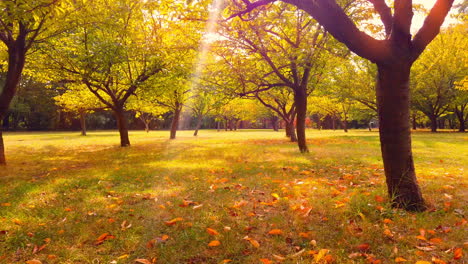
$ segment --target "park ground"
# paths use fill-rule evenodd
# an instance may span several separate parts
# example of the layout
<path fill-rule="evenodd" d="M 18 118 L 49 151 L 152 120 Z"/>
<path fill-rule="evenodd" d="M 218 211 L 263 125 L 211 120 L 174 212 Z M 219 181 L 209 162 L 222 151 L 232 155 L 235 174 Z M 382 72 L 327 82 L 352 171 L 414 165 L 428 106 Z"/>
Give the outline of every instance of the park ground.
<path fill-rule="evenodd" d="M 0 168 L 0 263 L 267 263 L 466 263 L 468 251 L 468 187 L 468 134 L 413 132 L 413 146 L 418 179 L 429 208 L 428 212 L 412 213 L 389 208 L 377 132 L 361 131 L 308 131 L 309 154 L 300 154 L 296 145 L 287 141 L 283 132 L 260 130 L 244 130 L 232 132 L 201 130 L 198 137 L 192 137 L 192 131 L 179 131 L 177 140 L 169 140 L 167 131 L 144 132 L 130 131 L 131 148 L 118 148 L 119 138 L 116 132 L 90 132 L 86 138 L 75 132 L 5 133 L 8 166 Z"/>

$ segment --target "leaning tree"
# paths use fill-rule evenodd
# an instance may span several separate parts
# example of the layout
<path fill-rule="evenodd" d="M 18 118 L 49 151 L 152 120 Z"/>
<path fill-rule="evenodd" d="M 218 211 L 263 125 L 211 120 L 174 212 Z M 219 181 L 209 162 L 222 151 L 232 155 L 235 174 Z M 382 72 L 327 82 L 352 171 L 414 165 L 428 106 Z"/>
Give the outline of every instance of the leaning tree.
<path fill-rule="evenodd" d="M 377 65 L 378 71 L 376 90 L 381 148 L 388 190 L 393 206 L 413 211 L 424 211 L 426 207 L 416 177 L 411 146 L 410 122 L 410 94 L 409 83 L 411 67 L 427 46 L 438 34 L 447 14 L 452 6 L 454 0 L 437 0 L 418 32 L 413 36 L 410 31 L 413 15 L 413 5 L 412 0 L 394 0 L 393 11 L 384 0 L 368 0 L 373 6 L 373 10 L 378 14 L 383 24 L 385 32 L 385 38 L 377 39 L 362 31 L 358 27 L 335 0 L 282 0 L 280 1 L 294 5 L 308 13 L 315 19 L 332 35 L 339 41 L 343 43 L 353 52 Z M 231 17 L 243 18 L 246 14 L 259 7 L 271 4 L 277 0 L 260 0 L 253 2 L 246 0 L 232 0 L 239 3 L 243 3 L 243 8 L 235 12 Z"/>

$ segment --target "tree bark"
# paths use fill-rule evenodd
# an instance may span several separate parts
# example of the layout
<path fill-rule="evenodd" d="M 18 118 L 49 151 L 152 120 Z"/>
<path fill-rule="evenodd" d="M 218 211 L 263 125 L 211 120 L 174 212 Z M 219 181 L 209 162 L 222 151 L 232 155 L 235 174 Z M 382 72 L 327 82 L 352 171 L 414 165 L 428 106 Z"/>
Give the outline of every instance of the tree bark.
<path fill-rule="evenodd" d="M 431 132 L 435 133 L 436 132 L 437 132 L 438 123 L 437 122 L 437 117 L 435 115 L 431 115 L 430 117 L 429 115 L 431 126 Z"/>
<path fill-rule="evenodd" d="M 196 126 L 194 133 L 194 136 L 197 136 L 198 134 L 199 129 L 201 126 L 203 117 L 202 116 L 201 114 L 199 117 L 198 115 Z"/>
<path fill-rule="evenodd" d="M 286 124 L 286 133 L 292 142 L 297 142 L 297 138 L 294 124 L 294 120 L 288 120 Z"/>
<path fill-rule="evenodd" d="M 411 146 L 411 141 L 409 113 L 409 79 L 411 63 L 397 62 L 393 64 L 378 64 L 378 74 L 377 97 L 379 120 L 379 129 L 382 154 L 388 191 L 393 206 L 412 211 L 424 211 L 426 207 L 419 187 L 416 178 Z"/>
<path fill-rule="evenodd" d="M 178 127 L 180 118 L 181 110 L 182 112 L 182 107 L 178 105 L 177 105 L 174 111 L 174 114 L 171 125 L 170 138 L 170 139 L 174 139 L 176 138 L 176 134 Z"/>
<path fill-rule="evenodd" d="M 274 116 L 270 118 L 270 121 L 272 125 L 272 127 L 274 131 L 278 131 L 278 117 L 276 116 Z"/>
<path fill-rule="evenodd" d="M 117 121 L 118 131 L 119 129 L 121 147 L 126 147 L 130 146 L 130 143 L 128 133 L 128 129 L 127 120 L 124 114 L 124 112 L 123 108 L 117 108 L 119 109 L 114 109 L 114 114 L 116 118 Z"/>
<path fill-rule="evenodd" d="M 300 88 L 295 90 L 294 99 L 296 107 L 296 115 L 297 121 L 296 125 L 297 137 L 298 146 L 301 153 L 305 153 L 309 152 L 306 141 L 305 126 L 306 117 L 307 109 L 307 95 L 305 89 Z"/>
<path fill-rule="evenodd" d="M 85 113 L 84 111 L 80 111 L 79 113 L 81 129 L 81 134 L 82 136 L 86 136 L 86 126 Z"/>
<path fill-rule="evenodd" d="M 6 165 L 6 159 L 4 147 L 3 133 L 3 129 L 0 125 L 0 165 Z"/>
<path fill-rule="evenodd" d="M 412 128 L 413 130 L 417 130 L 417 129 L 416 114 L 413 114 L 412 117 Z"/>
<path fill-rule="evenodd" d="M 455 108 L 455 113 L 459 122 L 459 127 L 458 131 L 461 132 L 465 132 L 466 128 L 465 123 L 466 121 L 464 117 L 464 108 L 461 108 L 461 110 L 457 108 Z"/>
<path fill-rule="evenodd" d="M 346 116 L 343 122 L 343 126 L 344 132 L 346 132 L 347 134 L 348 130 L 348 122 Z"/>

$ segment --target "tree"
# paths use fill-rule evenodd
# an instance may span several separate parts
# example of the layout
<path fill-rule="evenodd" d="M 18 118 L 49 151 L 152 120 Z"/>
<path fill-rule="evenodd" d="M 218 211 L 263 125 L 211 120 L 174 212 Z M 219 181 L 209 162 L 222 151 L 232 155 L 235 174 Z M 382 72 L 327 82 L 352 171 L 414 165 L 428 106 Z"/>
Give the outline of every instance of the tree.
<path fill-rule="evenodd" d="M 120 143 L 122 147 L 130 146 L 127 121 L 124 113 L 127 100 L 145 83 L 156 74 L 163 70 L 162 54 L 158 49 L 160 38 L 158 29 L 148 25 L 146 15 L 153 10 L 145 10 L 144 1 L 128 1 L 112 2 L 96 0 L 91 4 L 82 9 L 75 19 L 78 26 L 66 34 L 49 41 L 42 50 L 46 59 L 50 62 L 49 73 L 60 80 L 77 83 L 81 83 L 104 104 L 107 108 L 111 109 L 117 121 L 120 137 Z"/>
<path fill-rule="evenodd" d="M 187 107 L 191 109 L 193 114 L 196 119 L 196 123 L 195 127 L 194 136 L 197 136 L 202 123 L 203 119 L 207 115 L 222 104 L 224 103 L 224 96 L 217 94 L 210 89 L 202 88 L 198 88 L 190 98 Z"/>
<path fill-rule="evenodd" d="M 142 121 L 145 127 L 145 131 L 149 134 L 151 123 L 157 119 L 167 111 L 167 109 L 157 104 L 148 97 L 140 96 L 135 97 L 131 97 L 127 105 L 127 109 L 135 112 L 135 117 Z"/>
<path fill-rule="evenodd" d="M 455 92 L 455 99 L 452 103 L 454 111 L 455 114 L 459 122 L 459 132 L 465 132 L 466 128 L 466 124 L 468 120 L 468 78 L 466 75 L 462 80 L 456 83 Z"/>
<path fill-rule="evenodd" d="M 291 7 L 285 4 L 277 4 L 268 9 L 257 9 L 251 17 L 263 16 L 265 19 L 249 19 L 245 21 L 230 20 L 228 24 L 223 24 L 223 30 L 219 33 L 226 39 L 221 41 L 223 45 L 229 47 L 233 56 L 239 56 L 256 62 L 249 64 L 254 67 L 247 70 L 250 74 L 244 77 L 246 83 L 251 83 L 249 90 L 241 92 L 242 95 L 255 94 L 274 88 L 291 90 L 293 95 L 295 115 L 289 120 L 288 125 L 296 118 L 296 127 L 298 147 L 301 152 L 309 152 L 306 142 L 305 125 L 307 106 L 307 97 L 315 88 L 320 81 L 326 65 L 327 60 L 325 56 L 326 51 L 329 47 L 327 34 L 324 29 L 304 12 Z M 235 1 L 231 8 L 237 8 L 240 4 Z M 234 67 L 239 65 L 234 63 Z"/>
<path fill-rule="evenodd" d="M 427 209 L 416 179 L 411 144 L 411 137 L 409 123 L 410 104 L 409 90 L 410 70 L 412 65 L 428 45 L 437 35 L 443 22 L 453 3 L 453 0 L 437 0 L 425 20 L 424 24 L 414 36 L 409 33 L 413 15 L 411 0 L 395 0 L 393 10 L 389 7 L 384 0 L 369 0 L 375 11 L 379 15 L 385 30 L 385 39 L 376 39 L 361 31 L 335 0 L 318 0 L 314 1 L 302 0 L 282 0 L 282 2 L 294 5 L 308 13 L 314 18 L 332 35 L 339 41 L 343 43 L 354 53 L 376 64 L 378 69 L 377 87 L 376 91 L 379 120 L 379 129 L 382 154 L 388 191 L 393 206 L 415 211 L 421 211 Z M 276 0 L 259 0 L 255 2 L 243 0 L 245 7 L 230 17 L 241 17 L 262 5 L 268 5 Z"/>
<path fill-rule="evenodd" d="M 455 111 L 464 109 L 463 94 L 459 92 L 455 89 L 456 83 L 468 74 L 466 66 L 467 58 L 466 50 L 468 49 L 468 42 L 466 38 L 466 27 L 467 23 L 444 30 L 427 48 L 413 67 L 412 80 L 412 103 L 416 109 L 422 112 L 428 117 L 431 122 L 431 131 L 436 133 L 438 125 L 438 119 L 442 116 L 446 115 L 451 111 Z M 461 101 L 456 102 L 456 95 L 461 96 Z M 455 106 L 458 102 L 459 106 Z"/>
<path fill-rule="evenodd" d="M 0 39 L 4 46 L 0 47 L 1 50 L 6 49 L 7 57 L 7 64 L 5 80 L 0 95 L 0 120 L 3 120 L 8 111 L 11 102 L 17 91 L 18 84 L 20 80 L 26 61 L 27 54 L 38 42 L 43 40 L 53 28 L 52 18 L 58 16 L 64 10 L 59 8 L 59 0 L 41 0 L 37 1 L 19 0 L 4 0 L 0 2 L 0 10 L 3 10 L 0 14 Z M 2 130 L 0 125 L 0 165 L 5 165 L 6 163 Z"/>
<path fill-rule="evenodd" d="M 54 97 L 56 104 L 61 107 L 66 111 L 78 116 L 80 121 L 81 131 L 81 135 L 86 136 L 86 115 L 94 111 L 103 109 L 106 107 L 99 100 L 95 95 L 85 88 L 83 84 L 68 84 L 68 89 L 62 94 Z"/>

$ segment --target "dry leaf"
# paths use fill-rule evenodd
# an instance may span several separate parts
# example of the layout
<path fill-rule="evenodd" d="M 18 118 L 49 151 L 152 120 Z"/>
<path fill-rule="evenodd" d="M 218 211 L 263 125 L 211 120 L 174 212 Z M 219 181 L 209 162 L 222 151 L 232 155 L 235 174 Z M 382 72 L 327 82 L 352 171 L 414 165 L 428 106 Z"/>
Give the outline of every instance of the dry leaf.
<path fill-rule="evenodd" d="M 26 261 L 27 264 L 42 264 L 42 262 L 41 261 L 36 259 L 34 259 Z"/>
<path fill-rule="evenodd" d="M 396 259 L 395 257 L 395 262 L 399 263 L 400 262 L 404 262 L 409 261 L 401 257 L 397 257 Z"/>
<path fill-rule="evenodd" d="M 134 261 L 138 263 L 145 264 L 152 264 L 149 260 L 145 259 L 135 259 Z"/>
<path fill-rule="evenodd" d="M 454 255 L 453 259 L 457 260 L 462 258 L 463 254 L 463 252 L 462 248 L 456 248 L 454 251 Z"/>
<path fill-rule="evenodd" d="M 279 235 L 283 234 L 283 231 L 280 229 L 273 229 L 267 233 L 270 235 Z"/>
<path fill-rule="evenodd" d="M 166 220 L 165 225 L 170 226 L 174 225 L 178 222 L 181 221 L 183 221 L 183 218 L 179 217 L 173 219 L 169 221 L 167 221 Z"/>
<path fill-rule="evenodd" d="M 261 258 L 260 261 L 264 264 L 271 264 L 274 263 L 270 260 L 265 258 Z"/>
<path fill-rule="evenodd" d="M 214 236 L 219 235 L 219 231 L 218 233 L 215 229 L 210 228 L 206 228 L 207 233 Z"/>
<path fill-rule="evenodd" d="M 211 241 L 208 245 L 210 247 L 216 247 L 220 245 L 221 244 L 220 241 L 216 240 Z"/>

